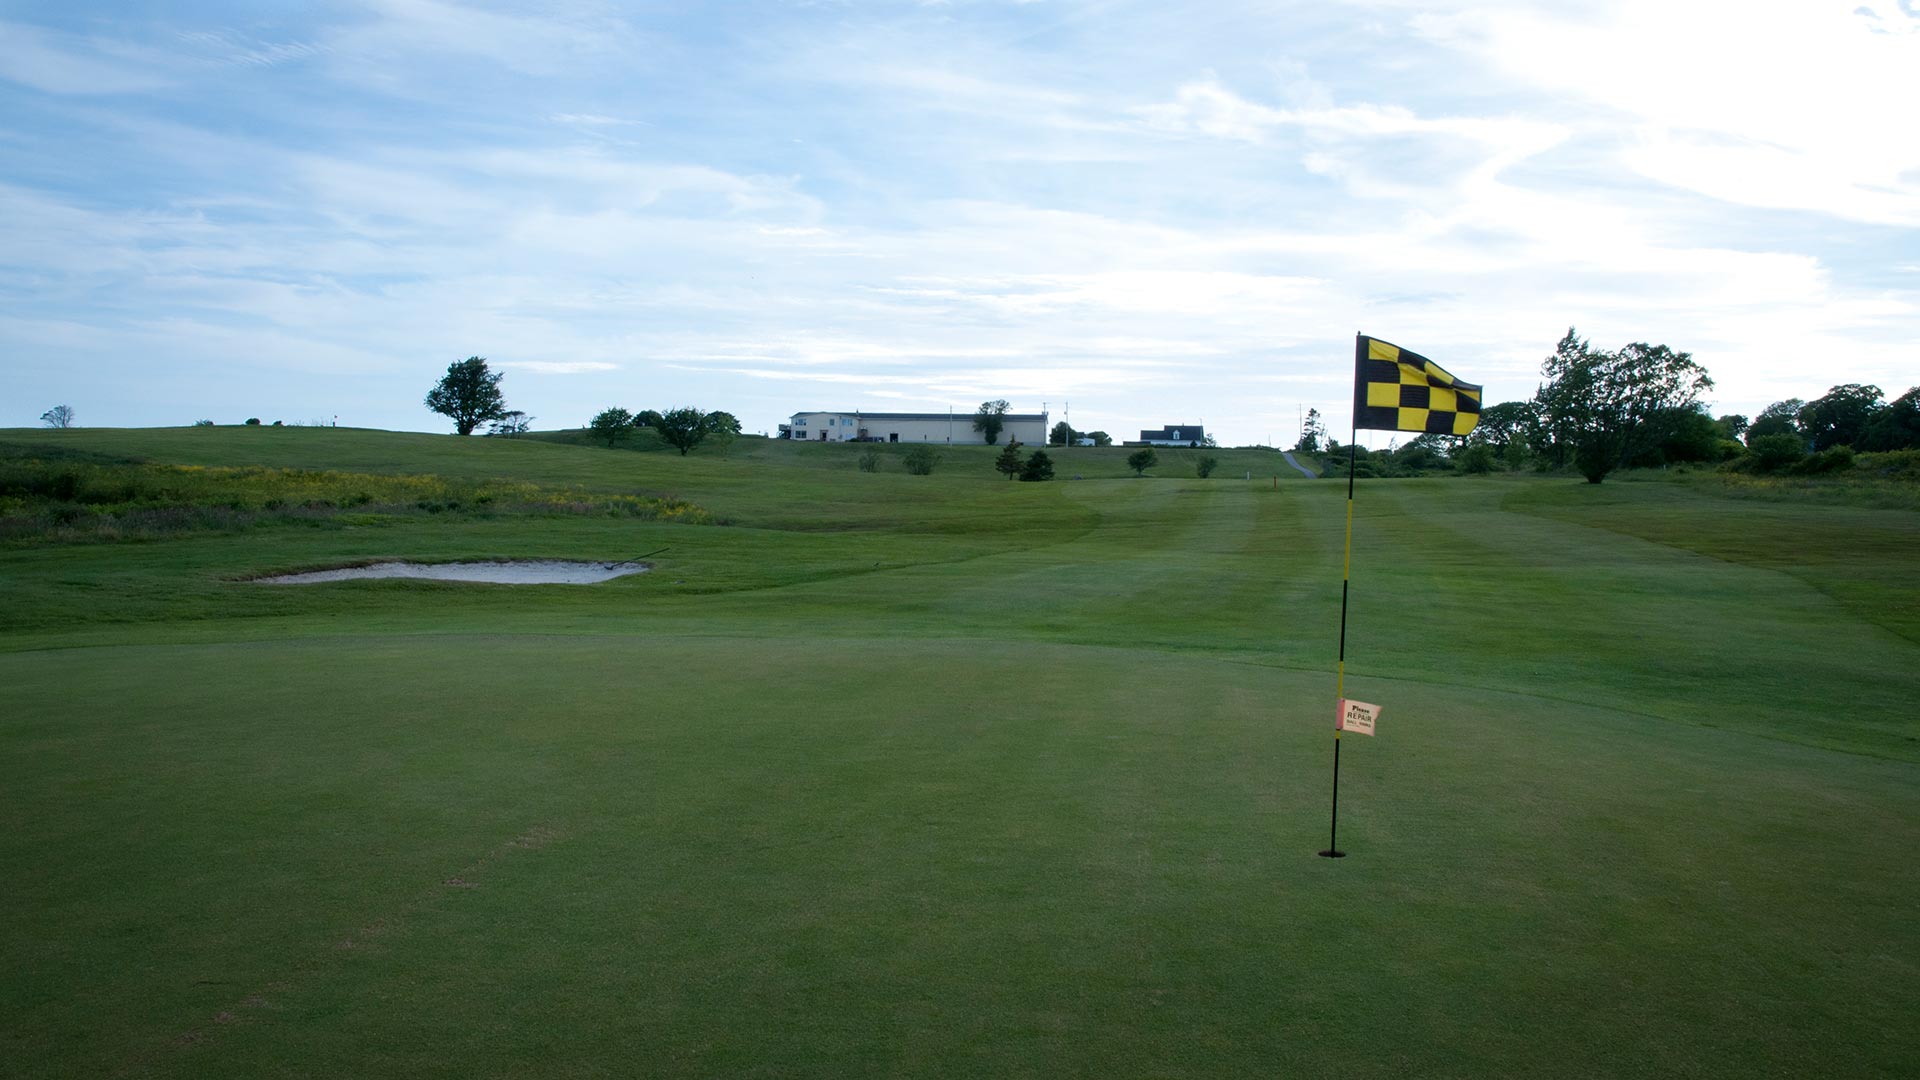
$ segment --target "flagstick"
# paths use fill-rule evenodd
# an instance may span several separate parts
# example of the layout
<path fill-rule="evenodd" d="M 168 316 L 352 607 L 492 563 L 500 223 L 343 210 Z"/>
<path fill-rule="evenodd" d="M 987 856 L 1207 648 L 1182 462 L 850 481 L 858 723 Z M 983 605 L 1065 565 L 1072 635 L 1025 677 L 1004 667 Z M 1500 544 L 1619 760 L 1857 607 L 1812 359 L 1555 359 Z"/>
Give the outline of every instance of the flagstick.
<path fill-rule="evenodd" d="M 1347 497 L 1341 621 L 1337 674 L 1336 701 L 1344 699 L 1344 655 L 1350 579 L 1354 484 L 1357 455 L 1357 415 L 1350 431 L 1349 490 Z M 1335 744 L 1332 805 L 1329 848 L 1318 853 L 1322 857 L 1341 858 L 1347 854 L 1337 849 L 1337 823 L 1338 785 L 1341 730 L 1337 725 L 1334 738 Z"/>

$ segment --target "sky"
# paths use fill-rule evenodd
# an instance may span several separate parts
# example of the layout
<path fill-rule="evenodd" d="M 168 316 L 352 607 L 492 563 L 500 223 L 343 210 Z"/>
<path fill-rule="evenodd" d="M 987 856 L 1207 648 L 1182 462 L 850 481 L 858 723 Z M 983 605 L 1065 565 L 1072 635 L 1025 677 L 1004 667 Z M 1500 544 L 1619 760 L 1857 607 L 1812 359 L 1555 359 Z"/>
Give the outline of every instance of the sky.
<path fill-rule="evenodd" d="M 1424 353 L 1499 402 L 1533 394 L 1541 361 L 1570 326 L 1601 348 L 1643 341 L 1689 351 L 1714 377 L 1713 411 L 1747 413 L 1844 382 L 1875 382 L 1895 397 L 1920 377 L 1920 0 L 1626 0 L 1450 4 L 1397 0 L 802 2 L 496 4 L 439 0 L 0 3 L 0 426 L 27 426 L 61 403 L 86 427 L 265 421 L 448 431 L 421 399 L 453 361 L 483 355 L 537 429 L 580 426 L 604 407 L 725 409 L 765 433 L 799 410 L 964 411 L 992 398 L 1124 438 L 1170 423 L 1201 423 L 1225 445 L 1291 445 L 1308 407 L 1346 438 L 1355 332 Z"/>

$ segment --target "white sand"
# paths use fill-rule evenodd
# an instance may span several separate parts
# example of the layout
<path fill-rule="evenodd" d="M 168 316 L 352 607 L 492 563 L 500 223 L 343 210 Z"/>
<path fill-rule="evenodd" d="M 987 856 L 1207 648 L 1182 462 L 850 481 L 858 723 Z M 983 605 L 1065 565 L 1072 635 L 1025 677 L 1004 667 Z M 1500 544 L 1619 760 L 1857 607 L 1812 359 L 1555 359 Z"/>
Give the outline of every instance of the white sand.
<path fill-rule="evenodd" d="M 544 560 L 540 561 L 446 563 L 383 562 L 361 567 L 350 567 L 260 578 L 255 582 L 271 584 L 303 584 L 365 579 L 404 578 L 510 584 L 592 584 L 646 571 L 648 567 L 637 562 L 615 563 Z"/>

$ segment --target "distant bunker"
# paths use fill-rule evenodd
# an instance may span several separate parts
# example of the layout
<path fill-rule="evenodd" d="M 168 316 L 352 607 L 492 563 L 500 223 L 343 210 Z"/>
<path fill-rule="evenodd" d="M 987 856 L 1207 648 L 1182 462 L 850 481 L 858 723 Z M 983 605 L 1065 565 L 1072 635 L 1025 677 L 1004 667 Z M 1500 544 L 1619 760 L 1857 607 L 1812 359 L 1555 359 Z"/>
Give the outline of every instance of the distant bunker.
<path fill-rule="evenodd" d="M 374 579 L 417 579 L 522 585 L 527 584 L 593 584 L 648 571 L 650 566 L 637 562 L 613 563 L 551 560 L 424 563 L 393 561 L 255 578 L 254 583 L 291 585 Z"/>

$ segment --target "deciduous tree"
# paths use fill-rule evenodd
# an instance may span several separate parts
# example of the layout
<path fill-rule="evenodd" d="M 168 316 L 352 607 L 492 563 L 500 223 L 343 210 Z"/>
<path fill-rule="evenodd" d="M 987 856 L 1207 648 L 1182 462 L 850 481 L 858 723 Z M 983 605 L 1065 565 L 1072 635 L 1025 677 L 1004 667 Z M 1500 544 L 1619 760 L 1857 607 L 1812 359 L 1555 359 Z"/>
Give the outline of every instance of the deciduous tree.
<path fill-rule="evenodd" d="M 74 426 L 75 412 L 69 405 L 61 404 L 54 407 L 41 414 L 40 419 L 47 427 L 57 429 L 65 429 Z"/>
<path fill-rule="evenodd" d="M 1756 439 L 1774 434 L 1801 434 L 1798 426 L 1800 413 L 1806 404 L 1801 398 L 1791 398 L 1768 405 L 1756 416 L 1745 432 L 1745 440 L 1750 448 Z"/>
<path fill-rule="evenodd" d="M 1920 447 L 1920 386 L 1908 391 L 1877 412 L 1862 438 L 1861 449 L 1879 451 Z"/>
<path fill-rule="evenodd" d="M 588 425 L 588 429 L 596 438 L 605 439 L 609 448 L 630 437 L 632 432 L 632 414 L 626 409 L 619 407 L 610 407 L 594 416 Z"/>
<path fill-rule="evenodd" d="M 508 410 L 492 422 L 487 433 L 489 436 L 514 437 L 527 433 L 534 418 L 521 410 Z"/>
<path fill-rule="evenodd" d="M 1704 368 L 1693 362 L 1690 353 L 1677 352 L 1664 345 L 1632 343 L 1615 352 L 1593 349 L 1571 329 L 1541 369 L 1548 380 L 1535 398 L 1555 440 L 1571 448 L 1575 465 L 1590 483 L 1600 483 L 1608 473 L 1625 465 L 1666 436 L 1663 420 L 1670 410 L 1691 409 L 1713 385 Z"/>
<path fill-rule="evenodd" d="M 453 419 L 457 434 L 467 436 L 482 422 L 498 419 L 505 413 L 504 399 L 499 387 L 503 374 L 490 372 L 485 358 L 475 356 L 451 364 L 442 380 L 426 395 L 425 404 L 429 409 Z"/>
<path fill-rule="evenodd" d="M 663 441 L 678 449 L 683 456 L 696 447 L 711 433 L 706 414 L 694 407 L 682 407 L 669 410 L 661 415 L 656 427 Z"/>
<path fill-rule="evenodd" d="M 1863 384 L 1844 384 L 1830 388 L 1827 394 L 1804 405 L 1798 416 L 1800 430 L 1812 443 L 1813 449 L 1817 451 L 1840 445 L 1857 446 L 1878 411 L 1883 408 L 1884 394 L 1878 386 Z"/>
<path fill-rule="evenodd" d="M 1010 405 L 1004 398 L 981 403 L 973 418 L 972 425 L 974 430 L 982 433 L 988 446 L 994 444 L 1003 428 Z"/>
<path fill-rule="evenodd" d="M 1153 448 L 1145 447 L 1130 453 L 1126 459 L 1127 466 L 1135 471 L 1136 476 L 1143 476 L 1145 471 L 1157 464 L 1157 455 Z"/>

